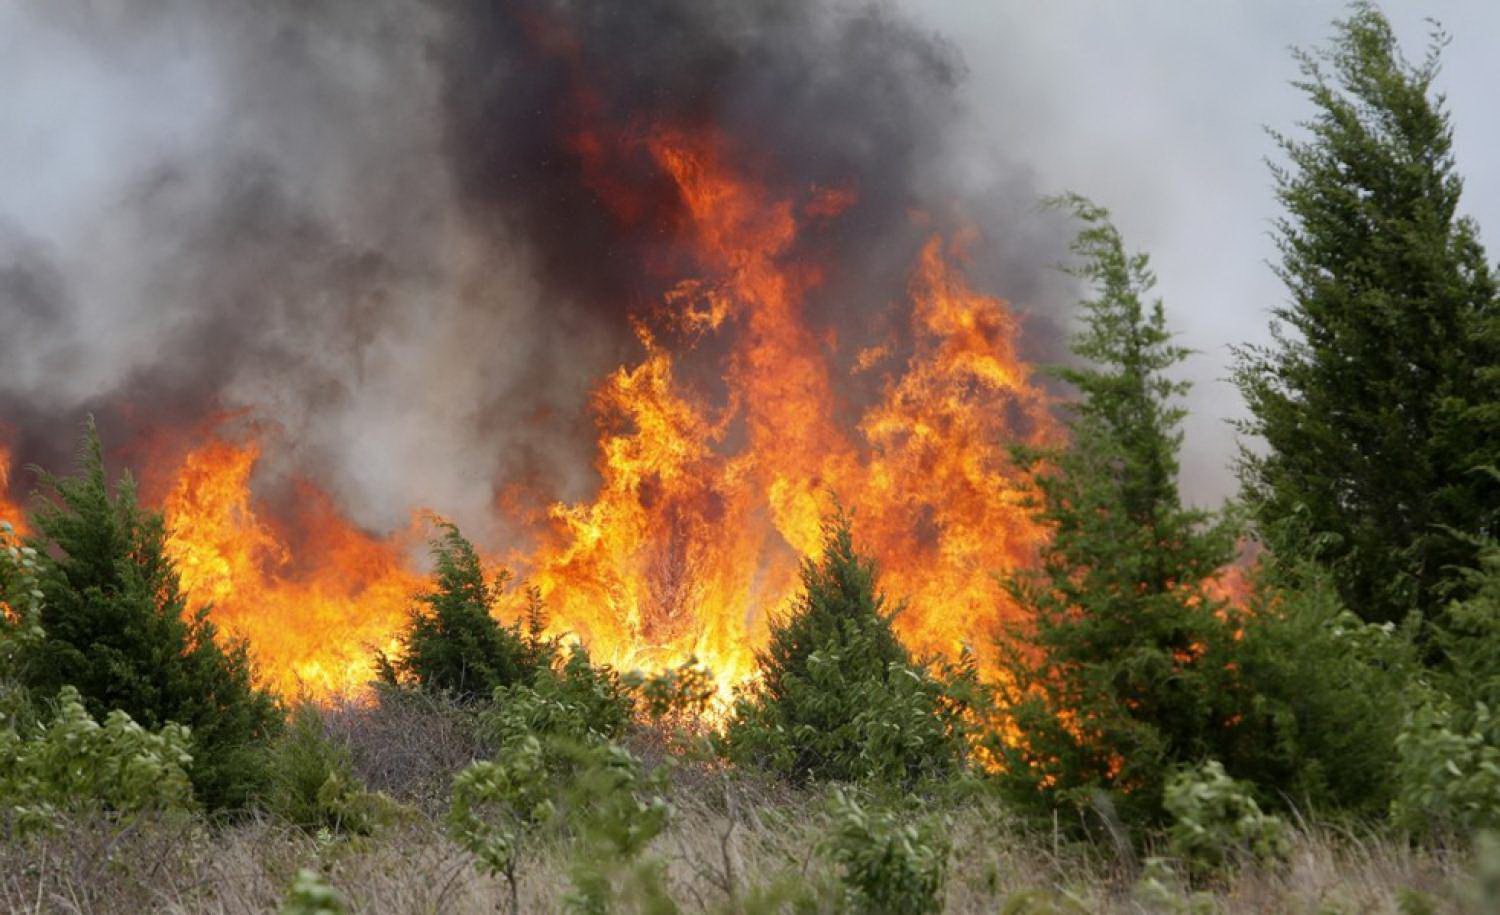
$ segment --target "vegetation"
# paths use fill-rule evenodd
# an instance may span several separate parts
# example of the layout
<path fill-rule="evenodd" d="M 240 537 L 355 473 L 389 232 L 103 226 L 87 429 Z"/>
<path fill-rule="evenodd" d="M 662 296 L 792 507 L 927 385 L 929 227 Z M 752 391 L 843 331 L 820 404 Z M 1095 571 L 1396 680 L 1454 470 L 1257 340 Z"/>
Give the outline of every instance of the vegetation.
<path fill-rule="evenodd" d="M 1052 797 L 1087 806 L 1103 791 L 1134 820 L 1159 817 L 1164 779 L 1173 768 L 1214 750 L 1220 739 L 1232 673 L 1221 659 L 1234 634 L 1210 586 L 1217 573 L 1233 558 L 1236 530 L 1231 519 L 1183 507 L 1176 486 L 1181 409 L 1170 402 L 1187 388 L 1165 374 L 1187 354 L 1170 342 L 1161 301 L 1146 301 L 1154 282 L 1145 255 L 1128 255 L 1105 211 L 1077 197 L 1060 200 L 1085 224 L 1072 249 L 1084 260 L 1077 273 L 1095 284 L 1096 296 L 1082 302 L 1085 324 L 1072 349 L 1090 365 L 1058 372 L 1079 391 L 1067 447 L 1017 452 L 1024 465 L 1033 469 L 1039 493 L 1034 513 L 1051 533 L 1036 570 L 1011 579 L 1008 590 L 1028 621 L 1006 646 L 1015 678 L 1005 689 L 1001 705 L 1018 739 L 994 741 L 1010 794 L 1023 805 Z"/>
<path fill-rule="evenodd" d="M 247 651 L 183 598 L 160 516 L 139 507 L 129 476 L 110 486 L 97 433 L 89 426 L 73 477 L 41 476 L 46 495 L 25 542 L 0 522 L 0 910 L 450 911 L 709 912 L 1471 911 L 1500 901 L 1500 504 L 1496 291 L 1472 223 L 1460 217 L 1448 121 L 1432 91 L 1438 56 L 1407 65 L 1377 9 L 1356 3 L 1329 50 L 1300 58 L 1316 113 L 1309 140 L 1282 140 L 1291 165 L 1277 174 L 1283 275 L 1291 291 L 1273 347 L 1242 350 L 1237 374 L 1269 450 L 1242 463 L 1252 532 L 1269 548 L 1243 569 L 1241 513 L 1188 507 L 1177 490 L 1182 348 L 1174 345 L 1146 255 L 1129 253 L 1105 210 L 1076 195 L 1054 201 L 1080 220 L 1076 272 L 1088 285 L 1073 365 L 1056 373 L 1075 390 L 1066 445 L 1015 452 L 1034 484 L 1030 510 L 1050 535 L 1034 567 L 1003 582 L 1024 619 L 999 641 L 999 669 L 914 659 L 898 638 L 874 561 L 856 549 L 857 519 L 840 509 L 825 519 L 821 552 L 802 563 L 800 594 L 772 624 L 755 679 L 721 709 L 712 676 L 694 662 L 648 676 L 596 664 L 584 647 L 550 636 L 539 591 L 514 613 L 508 573 L 490 574 L 456 526 L 439 526 L 430 587 L 415 600 L 396 656 L 375 658 L 381 681 L 367 698 L 285 708 L 254 686 Z"/>
<path fill-rule="evenodd" d="M 378 658 L 382 677 L 388 682 L 414 684 L 430 691 L 446 691 L 466 700 L 487 696 L 499 687 L 523 682 L 551 663 L 555 646 L 540 635 L 545 625 L 539 595 L 532 591 L 525 632 L 519 623 L 504 628 L 493 616 L 510 578 L 507 572 L 488 578 L 473 546 L 451 523 L 444 523 L 430 550 L 436 576 L 432 590 L 420 596 L 401 639 L 401 653 L 397 659 Z"/>
<path fill-rule="evenodd" d="M 1453 603 L 1445 614 L 1449 625 L 1439 636 L 1444 662 L 1422 680 L 1412 680 L 1413 700 L 1396 741 L 1400 791 L 1392 806 L 1399 822 L 1418 830 L 1465 830 L 1500 827 L 1500 722 L 1494 719 L 1500 708 L 1500 546 L 1490 542 L 1481 549 L 1479 569 L 1467 572 L 1467 598 Z"/>
<path fill-rule="evenodd" d="M 725 749 L 732 759 L 778 772 L 794 780 L 874 781 L 905 786 L 954 774 L 959 767 L 965 748 L 961 710 L 946 699 L 942 685 L 912 661 L 890 625 L 896 611 L 886 611 L 884 597 L 876 589 L 874 563 L 854 550 L 849 515 L 839 512 L 825 522 L 822 559 L 803 562 L 803 590 L 787 618 L 773 622 L 768 647 L 758 654 L 760 680 L 737 701 L 725 735 Z"/>
<path fill-rule="evenodd" d="M 903 823 L 889 811 L 869 810 L 843 790 L 835 790 L 831 801 L 832 831 L 826 843 L 827 854 L 840 868 L 848 902 L 857 911 L 884 912 L 893 915 L 924 915 L 941 911 L 943 884 L 949 851 L 937 823 Z"/>
<path fill-rule="evenodd" d="M 272 696 L 254 687 L 245 645 L 221 639 L 205 607 L 189 610 L 176 573 L 164 552 L 165 531 L 160 515 L 139 508 L 129 475 L 109 487 L 100 442 L 91 422 L 82 443 L 75 477 L 41 476 L 51 499 L 29 519 L 38 534 L 31 544 L 40 559 L 41 606 L 38 621 L 45 635 L 23 646 L 18 666 L 25 685 L 38 697 L 56 696 L 65 686 L 75 688 L 91 715 L 101 719 L 117 709 L 144 728 L 155 730 L 174 722 L 191 730 L 193 760 L 189 770 L 198 799 L 211 808 L 243 807 L 265 783 L 265 746 L 280 728 L 281 715 Z"/>
<path fill-rule="evenodd" d="M 1477 559 L 1473 536 L 1495 531 L 1500 517 L 1500 481 L 1476 469 L 1496 462 L 1500 429 L 1500 299 L 1473 221 L 1458 214 L 1462 185 L 1452 154 L 1452 129 L 1440 96 L 1432 94 L 1443 40 L 1437 37 L 1419 66 L 1404 61 L 1389 23 L 1373 5 L 1356 3 L 1327 50 L 1301 55 L 1303 90 L 1316 108 L 1306 141 L 1277 135 L 1290 164 L 1275 170 L 1277 194 L 1286 212 L 1275 228 L 1290 302 L 1276 309 L 1275 343 L 1241 349 L 1236 377 L 1253 416 L 1243 430 L 1268 444 L 1264 455 L 1246 451 L 1241 472 L 1259 534 L 1277 555 L 1315 558 L 1328 568 L 1346 605 L 1367 620 L 1400 622 L 1411 611 L 1433 614 Z"/>

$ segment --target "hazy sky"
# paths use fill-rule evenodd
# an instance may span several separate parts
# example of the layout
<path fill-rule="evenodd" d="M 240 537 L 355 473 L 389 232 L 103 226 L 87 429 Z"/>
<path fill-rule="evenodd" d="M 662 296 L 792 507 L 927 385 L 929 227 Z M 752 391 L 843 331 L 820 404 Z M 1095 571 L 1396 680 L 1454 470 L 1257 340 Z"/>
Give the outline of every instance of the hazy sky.
<path fill-rule="evenodd" d="M 1266 337 L 1266 311 L 1284 296 L 1267 263 L 1275 254 L 1267 229 L 1276 209 L 1264 159 L 1278 154 L 1263 126 L 1288 130 L 1311 112 L 1305 98 L 1287 83 L 1298 74 L 1287 48 L 1322 44 L 1346 6 L 1326 0 L 1130 0 L 1040 3 L 1017 0 L 906 0 L 902 5 L 958 46 L 970 71 L 963 90 L 978 148 L 998 148 L 1032 168 L 1039 189 L 1083 192 L 1112 209 L 1128 244 L 1150 252 L 1170 319 L 1188 345 L 1201 352 L 1188 365 L 1198 382 L 1191 404 L 1183 482 L 1189 493 L 1203 500 L 1232 492 L 1232 439 L 1224 423 L 1243 409 L 1235 388 L 1221 380 L 1227 373 L 1228 345 Z M 1409 59 L 1421 60 L 1434 18 L 1451 34 L 1438 87 L 1447 94 L 1455 126 L 1457 160 L 1466 180 L 1465 209 L 1479 220 L 1492 257 L 1500 250 L 1500 53 L 1500 3 L 1493 0 L 1433 0 L 1384 4 Z"/>

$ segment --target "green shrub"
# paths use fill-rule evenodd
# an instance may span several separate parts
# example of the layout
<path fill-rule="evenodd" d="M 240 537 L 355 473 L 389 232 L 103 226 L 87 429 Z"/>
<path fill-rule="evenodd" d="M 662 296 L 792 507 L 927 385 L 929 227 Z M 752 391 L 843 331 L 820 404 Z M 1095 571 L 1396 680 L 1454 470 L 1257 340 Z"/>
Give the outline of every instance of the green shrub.
<path fill-rule="evenodd" d="M 1375 815 L 1387 810 L 1395 789 L 1396 742 L 1410 685 L 1419 668 L 1409 633 L 1390 626 L 1365 623 L 1345 608 L 1328 577 L 1308 566 L 1288 571 L 1269 561 L 1263 568 L 1244 608 L 1225 608 L 1241 637 L 1224 645 L 1213 661 L 1233 670 L 1218 704 L 1225 725 L 1203 752 L 1221 760 L 1233 776 L 1256 784 L 1261 802 L 1279 805 L 1289 802 L 1310 809 L 1337 809 Z"/>
<path fill-rule="evenodd" d="M 942 911 L 942 891 L 949 849 L 933 823 L 903 823 L 889 811 L 867 809 L 843 789 L 835 789 L 831 801 L 832 831 L 822 848 L 840 869 L 848 903 L 855 911 L 896 915 L 923 915 Z"/>
<path fill-rule="evenodd" d="M 496 687 L 491 706 L 481 714 L 481 726 L 488 736 L 501 746 L 527 735 L 537 735 L 583 742 L 613 739 L 621 735 L 632 720 L 634 704 L 629 685 L 608 666 L 593 666 L 585 649 L 575 644 L 562 668 L 537 670 L 529 682 Z"/>
<path fill-rule="evenodd" d="M 24 727 L 34 723 L 34 712 L 21 666 L 31 648 L 43 640 L 45 634 L 40 624 L 43 596 L 40 580 L 41 561 L 36 550 L 22 542 L 9 522 L 0 518 L 0 727 Z"/>
<path fill-rule="evenodd" d="M 173 721 L 191 729 L 193 762 L 189 772 L 199 799 L 210 808 L 242 807 L 265 785 L 264 748 L 284 723 L 273 696 L 254 687 L 246 649 L 242 641 L 223 646 L 205 607 L 190 613 L 176 571 L 164 551 L 165 531 L 161 515 L 138 508 L 134 487 L 128 474 L 110 491 L 97 432 L 90 423 L 81 451 L 77 475 L 68 479 L 42 475 L 51 499 L 31 516 L 38 534 L 32 544 L 41 558 L 41 639 L 23 649 L 19 666 L 26 685 L 38 696 L 54 695 L 64 686 L 75 687 L 92 715 L 101 717 L 119 709 L 144 728 L 158 729 Z"/>
<path fill-rule="evenodd" d="M 309 832 L 326 831 L 333 834 L 368 834 L 395 815 L 397 808 L 392 800 L 363 789 L 354 773 L 351 754 L 347 747 L 330 739 L 326 734 L 321 713 L 315 706 L 304 704 L 294 712 L 289 728 L 273 748 L 270 758 L 270 784 L 265 803 L 270 812 Z"/>
<path fill-rule="evenodd" d="M 555 812 L 552 787 L 541 742 L 535 735 L 523 735 L 510 740 L 496 760 L 476 762 L 455 776 L 447 822 L 449 835 L 478 860 L 483 868 L 507 881 L 511 913 L 519 912 L 517 863 L 522 841 L 529 826 L 549 822 Z"/>
<path fill-rule="evenodd" d="M 89 713 L 76 689 L 65 687 L 59 693 L 52 717 L 33 732 L 23 732 L 14 726 L 0 725 L 0 813 L 12 829 L 24 832 L 47 827 L 60 811 L 100 808 L 124 814 L 145 810 L 188 809 L 193 805 L 192 789 L 187 773 L 192 761 L 188 728 L 170 723 L 153 733 L 144 729 L 121 710 L 111 711 L 101 725 Z"/>
<path fill-rule="evenodd" d="M 519 910 L 519 853 L 529 837 L 542 830 L 568 838 L 574 846 L 570 906 L 586 912 L 606 912 L 614 881 L 626 878 L 639 893 L 661 884 L 655 863 L 638 860 L 648 843 L 665 828 L 668 814 L 662 774 L 647 775 L 629 751 L 598 737 L 512 732 L 494 760 L 476 762 L 457 776 L 447 822 L 450 836 L 478 859 L 482 867 L 506 879 L 512 912 Z"/>
<path fill-rule="evenodd" d="M 1247 784 L 1231 778 L 1217 760 L 1208 760 L 1200 766 L 1180 770 L 1168 779 L 1165 787 L 1164 804 L 1172 819 L 1168 834 L 1170 851 L 1195 874 L 1208 874 L 1232 864 L 1247 861 L 1270 862 L 1282 859 L 1288 854 L 1290 838 L 1286 824 L 1279 817 L 1262 812 Z"/>
<path fill-rule="evenodd" d="M 1399 823 L 1413 829 L 1470 829 L 1500 827 L 1500 722 L 1494 711 L 1500 704 L 1500 547 L 1490 541 L 1481 552 L 1481 569 L 1468 574 L 1466 584 L 1472 596 L 1450 605 L 1433 637 L 1442 661 L 1409 691 L 1414 695 L 1396 744 L 1398 793 L 1391 807 Z"/>
<path fill-rule="evenodd" d="M 280 910 L 281 915 L 342 915 L 348 911 L 341 895 L 316 872 L 308 869 L 301 869 L 298 873 Z"/>
<path fill-rule="evenodd" d="M 854 551 L 848 515 L 840 512 L 825 522 L 822 560 L 803 562 L 803 590 L 788 618 L 772 623 L 769 645 L 758 656 L 760 679 L 737 699 L 723 741 L 724 752 L 736 762 L 761 766 L 795 780 L 871 781 L 902 785 L 950 776 L 960 768 L 966 748 L 961 712 L 948 699 L 941 683 L 914 664 L 894 634 L 883 596 L 875 590 L 875 565 Z"/>
<path fill-rule="evenodd" d="M 641 858 L 649 843 L 667 827 L 670 809 L 664 797 L 665 778 L 661 770 L 647 775 L 638 759 L 623 748 L 610 742 L 565 747 L 573 773 L 562 794 L 564 810 L 577 842 L 570 874 L 574 887 L 566 901 L 573 910 L 600 915 L 609 911 L 616 884 L 624 884 L 636 896 L 650 902 L 653 911 L 675 910 L 666 894 L 663 869 L 659 861 Z"/>
<path fill-rule="evenodd" d="M 507 571 L 487 578 L 478 554 L 455 526 L 445 522 L 431 545 L 435 579 L 431 590 L 420 596 L 399 639 L 402 651 L 395 660 L 377 654 L 377 667 L 388 683 L 412 684 L 426 690 L 450 693 L 459 699 L 471 700 L 489 696 L 496 688 L 525 682 L 552 664 L 556 645 L 541 635 L 545 623 L 539 592 L 529 590 L 526 620 L 504 627 L 493 617 L 511 579 Z"/>

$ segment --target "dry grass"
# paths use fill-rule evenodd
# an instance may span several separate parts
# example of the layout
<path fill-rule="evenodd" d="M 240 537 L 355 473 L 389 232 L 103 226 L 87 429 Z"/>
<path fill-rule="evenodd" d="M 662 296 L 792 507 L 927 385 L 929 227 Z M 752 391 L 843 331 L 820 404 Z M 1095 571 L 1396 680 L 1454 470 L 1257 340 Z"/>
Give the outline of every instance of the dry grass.
<path fill-rule="evenodd" d="M 416 695 L 330 709 L 324 719 L 328 735 L 349 747 L 359 779 L 401 801 L 408 813 L 369 838 L 318 837 L 263 816 L 215 825 L 185 814 L 137 818 L 125 824 L 101 815 L 67 818 L 43 836 L 7 837 L 0 821 L 0 912 L 275 912 L 299 868 L 322 872 L 356 912 L 491 913 L 503 910 L 507 891 L 444 835 L 442 818 L 453 773 L 487 753 L 471 712 Z M 751 912 L 757 889 L 786 881 L 811 888 L 820 911 L 838 910 L 839 876 L 818 849 L 827 828 L 823 793 L 731 774 L 717 765 L 682 762 L 672 774 L 672 823 L 649 852 L 663 864 L 670 893 L 685 912 Z M 990 797 L 926 804 L 927 815 L 943 817 L 952 850 L 945 890 L 946 911 L 1035 913 L 1187 911 L 1187 889 L 1172 886 L 1168 895 L 1142 895 L 1140 863 L 1110 842 L 1070 842 L 1060 829 L 1027 828 Z M 1473 911 L 1470 855 L 1462 849 L 1418 848 L 1379 834 L 1302 824 L 1290 860 L 1275 870 L 1244 869 L 1215 886 L 1196 888 L 1198 905 L 1217 912 L 1357 913 Z M 560 912 L 573 851 L 560 839 L 528 847 L 519 873 L 523 912 Z M 635 734 L 631 748 L 650 766 L 683 759 L 684 739 L 658 731 Z"/>
<path fill-rule="evenodd" d="M 93 913 L 274 911 L 299 867 L 318 868 L 358 912 L 496 912 L 505 896 L 501 883 L 479 872 L 467 855 L 444 837 L 439 819 L 416 809 L 407 819 L 367 839 L 328 841 L 261 818 L 213 828 L 198 818 L 163 816 L 122 825 L 100 816 L 67 820 L 49 835 L 0 843 L 0 910 Z M 816 850 L 823 829 L 821 796 L 699 772 L 691 789 L 676 789 L 674 825 L 653 845 L 652 853 L 664 862 L 673 896 L 686 911 L 742 911 L 753 886 L 791 875 L 819 889 L 825 910 L 835 907 L 837 877 Z M 1399 912 L 1404 898 L 1419 894 L 1433 912 L 1466 912 L 1470 877 L 1466 853 L 1414 848 L 1388 839 L 1315 827 L 1300 831 L 1291 860 L 1280 870 L 1245 870 L 1208 892 L 1214 912 Z M 947 813 L 954 851 L 945 893 L 948 912 L 996 912 L 1025 898 L 1034 906 L 1013 911 L 1145 912 L 1169 908 L 1132 890 L 1136 874 L 1107 848 L 1024 831 L 990 801 L 969 801 Z M 530 849 L 522 869 L 521 896 L 525 912 L 557 912 L 568 883 L 569 850 L 558 843 Z"/>

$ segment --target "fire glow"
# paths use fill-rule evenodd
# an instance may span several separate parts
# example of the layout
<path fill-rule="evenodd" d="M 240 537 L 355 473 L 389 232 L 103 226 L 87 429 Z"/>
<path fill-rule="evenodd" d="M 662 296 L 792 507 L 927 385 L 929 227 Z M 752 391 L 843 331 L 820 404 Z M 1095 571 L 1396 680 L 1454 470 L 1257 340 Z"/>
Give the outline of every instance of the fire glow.
<path fill-rule="evenodd" d="M 895 620 L 898 632 L 915 654 L 954 657 L 967 646 L 984 657 L 1011 609 L 995 578 L 1031 562 L 1044 535 L 1023 506 L 1029 489 L 1009 458 L 1009 446 L 1056 441 L 1046 399 L 1020 355 L 1021 324 L 1003 302 L 973 290 L 962 273 L 964 238 L 932 234 L 911 266 L 902 304 L 901 346 L 850 347 L 807 315 L 807 302 L 831 271 L 804 246 L 859 203 L 854 184 L 773 187 L 738 160 L 745 150 L 710 127 L 600 121 L 573 44 L 533 23 L 538 50 L 568 59 L 576 95 L 564 143 L 602 210 L 627 229 L 660 216 L 663 187 L 672 219 L 638 228 L 670 236 L 675 258 L 659 303 L 632 318 L 641 355 L 596 382 L 591 403 L 597 431 L 597 491 L 584 502 L 556 502 L 538 520 L 507 519 L 531 532 L 529 542 L 493 553 L 519 577 L 542 590 L 553 634 L 581 641 L 599 661 L 624 669 L 658 670 L 696 659 L 716 674 L 722 695 L 750 677 L 773 615 L 786 610 L 798 587 L 799 563 L 818 554 L 822 520 L 837 502 L 852 510 L 857 546 L 876 559 L 888 597 L 907 605 Z M 359 690 L 369 677 L 374 650 L 390 651 L 422 582 L 422 520 L 383 538 L 358 529 L 312 482 L 300 482 L 290 519 L 254 499 L 250 482 L 266 442 L 214 432 L 179 449 L 185 455 L 159 491 L 172 556 L 194 608 L 207 605 L 223 631 L 248 639 L 262 679 L 284 695 L 322 696 Z M 713 394 L 683 367 L 689 352 L 712 340 Z M 841 393 L 851 378 L 874 395 L 857 404 Z"/>

